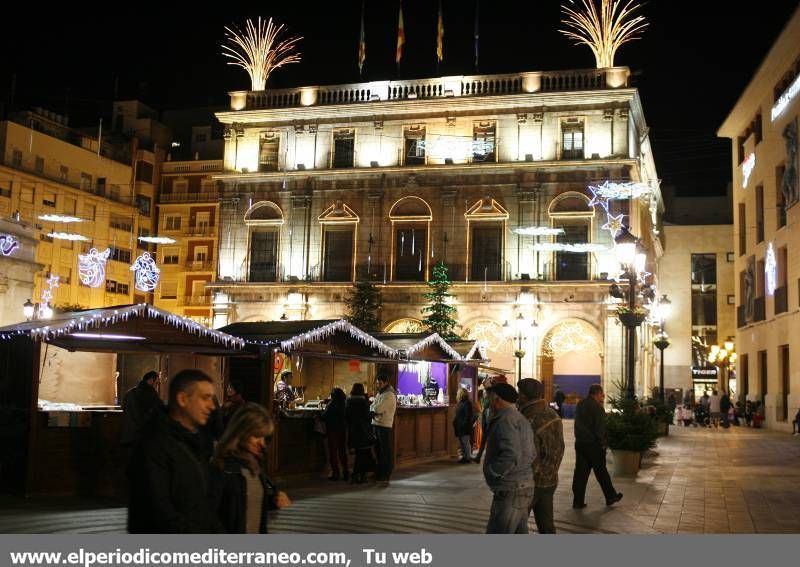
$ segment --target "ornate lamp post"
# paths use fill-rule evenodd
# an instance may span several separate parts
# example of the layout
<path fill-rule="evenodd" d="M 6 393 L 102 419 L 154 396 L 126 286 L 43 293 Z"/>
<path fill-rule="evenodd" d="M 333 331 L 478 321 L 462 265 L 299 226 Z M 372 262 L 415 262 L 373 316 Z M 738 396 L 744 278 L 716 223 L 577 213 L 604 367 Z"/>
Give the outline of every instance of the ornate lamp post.
<path fill-rule="evenodd" d="M 53 311 L 48 302 L 42 303 L 32 303 L 30 298 L 23 305 L 23 314 L 27 321 L 35 320 L 46 320 L 51 319 L 53 315 Z"/>
<path fill-rule="evenodd" d="M 514 355 L 517 359 L 516 370 L 517 381 L 522 378 L 522 360 L 525 356 L 524 343 L 528 338 L 528 334 L 534 335 L 538 328 L 538 324 L 535 320 L 529 325 L 523 315 L 520 312 L 514 321 L 513 328 L 507 319 L 502 327 L 504 335 L 509 339 L 516 342 L 514 351 Z"/>
<path fill-rule="evenodd" d="M 722 383 L 721 390 L 729 394 L 729 380 L 730 370 L 734 368 L 738 356 L 734 349 L 736 348 L 732 338 L 728 338 L 722 346 L 716 345 L 712 345 L 709 350 L 708 359 L 709 363 L 716 366 L 719 369 Z"/>
<path fill-rule="evenodd" d="M 660 327 L 659 333 L 654 340 L 653 344 L 660 352 L 659 387 L 659 394 L 662 402 L 665 402 L 664 369 L 664 350 L 670 346 L 670 342 L 664 328 L 666 319 L 671 312 L 671 302 L 665 293 L 658 302 L 656 309 L 656 314 Z"/>
<path fill-rule="evenodd" d="M 639 272 L 643 272 L 646 262 L 646 255 L 637 238 L 630 233 L 627 227 L 623 226 L 620 232 L 615 238 L 615 252 L 623 273 L 622 276 L 627 279 L 626 305 L 618 310 L 618 316 L 625 328 L 626 342 L 627 346 L 625 376 L 625 396 L 633 399 L 635 392 L 635 368 L 636 328 L 645 320 L 645 311 L 636 303 Z"/>

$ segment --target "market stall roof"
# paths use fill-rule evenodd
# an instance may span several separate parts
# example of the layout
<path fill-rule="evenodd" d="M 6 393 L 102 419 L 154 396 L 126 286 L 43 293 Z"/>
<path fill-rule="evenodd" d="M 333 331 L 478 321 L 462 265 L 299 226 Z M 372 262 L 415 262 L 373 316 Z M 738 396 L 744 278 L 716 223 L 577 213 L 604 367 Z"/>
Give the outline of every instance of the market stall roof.
<path fill-rule="evenodd" d="M 217 355 L 241 353 L 246 343 L 242 339 L 204 326 L 189 319 L 146 304 L 136 304 L 61 313 L 48 320 L 34 320 L 0 328 L 0 341 L 8 341 L 24 335 L 34 341 L 42 341 L 72 351 L 115 352 L 182 352 L 206 355 Z"/>
<path fill-rule="evenodd" d="M 396 359 L 399 355 L 397 351 L 380 340 L 362 331 L 344 319 L 330 319 L 324 320 L 250 322 L 234 323 L 219 329 L 226 333 L 244 339 L 248 344 L 270 346 L 276 347 L 285 352 L 297 351 L 307 344 L 317 342 L 338 333 L 343 333 L 375 351 L 379 354 L 391 359 Z"/>
<path fill-rule="evenodd" d="M 462 360 L 461 354 L 436 333 L 420 333 L 406 334 L 384 333 L 375 333 L 375 338 L 385 343 L 390 347 L 396 350 L 401 358 L 406 358 L 412 360 L 427 360 L 421 353 L 430 346 L 441 351 L 442 357 L 438 361 L 458 361 Z"/>
<path fill-rule="evenodd" d="M 464 361 L 476 364 L 484 363 L 489 361 L 483 345 L 478 340 L 451 340 L 447 342 L 451 347 L 459 353 Z"/>

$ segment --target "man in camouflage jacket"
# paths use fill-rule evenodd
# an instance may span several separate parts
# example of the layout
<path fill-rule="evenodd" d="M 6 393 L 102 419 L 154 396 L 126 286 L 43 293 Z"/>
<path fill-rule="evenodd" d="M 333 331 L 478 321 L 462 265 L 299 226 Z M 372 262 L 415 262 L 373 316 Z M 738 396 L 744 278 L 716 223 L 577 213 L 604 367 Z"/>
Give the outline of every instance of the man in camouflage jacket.
<path fill-rule="evenodd" d="M 518 382 L 519 397 L 518 404 L 520 412 L 528 419 L 533 431 L 536 458 L 532 464 L 534 479 L 534 494 L 531 507 L 540 534 L 555 534 L 553 507 L 553 498 L 558 482 L 558 472 L 563 456 L 565 448 L 561 417 L 543 400 L 544 388 L 540 380 L 524 379 Z"/>

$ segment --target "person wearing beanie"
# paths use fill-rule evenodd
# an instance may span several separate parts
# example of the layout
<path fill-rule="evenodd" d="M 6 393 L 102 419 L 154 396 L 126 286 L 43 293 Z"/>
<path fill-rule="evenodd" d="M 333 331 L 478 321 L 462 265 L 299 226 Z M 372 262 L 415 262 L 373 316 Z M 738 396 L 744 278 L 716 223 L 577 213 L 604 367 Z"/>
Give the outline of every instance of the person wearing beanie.
<path fill-rule="evenodd" d="M 486 483 L 493 494 L 493 498 L 486 533 L 527 534 L 528 530 L 527 522 L 534 489 L 532 466 L 535 457 L 533 435 L 530 424 L 514 405 L 518 398 L 517 390 L 508 383 L 496 383 L 487 388 L 492 414 L 488 429 L 485 461 L 483 465 L 483 472 Z"/>
<path fill-rule="evenodd" d="M 558 472 L 564 453 L 565 447 L 561 417 L 544 401 L 544 386 L 540 381 L 532 379 L 523 379 L 518 382 L 519 397 L 518 404 L 519 410 L 529 422 L 534 436 L 535 459 L 533 463 L 534 493 L 531 507 L 539 534 L 555 534 L 553 507 L 553 498 L 558 482 Z"/>

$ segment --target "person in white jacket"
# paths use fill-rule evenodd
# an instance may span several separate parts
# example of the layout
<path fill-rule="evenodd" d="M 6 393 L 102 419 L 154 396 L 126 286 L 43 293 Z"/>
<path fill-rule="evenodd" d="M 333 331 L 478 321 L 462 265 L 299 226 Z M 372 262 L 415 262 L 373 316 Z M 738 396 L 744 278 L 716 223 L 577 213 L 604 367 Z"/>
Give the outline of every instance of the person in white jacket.
<path fill-rule="evenodd" d="M 393 449 L 391 441 L 391 433 L 396 410 L 397 400 L 395 391 L 389 383 L 388 378 L 385 374 L 379 374 L 376 378 L 377 393 L 370 409 L 373 415 L 372 424 L 374 428 L 377 444 L 377 463 L 376 480 L 385 484 L 389 483 L 393 468 Z"/>

